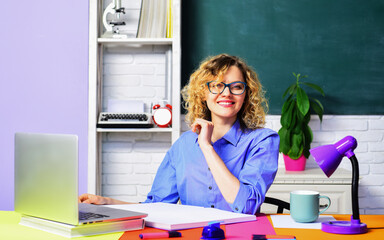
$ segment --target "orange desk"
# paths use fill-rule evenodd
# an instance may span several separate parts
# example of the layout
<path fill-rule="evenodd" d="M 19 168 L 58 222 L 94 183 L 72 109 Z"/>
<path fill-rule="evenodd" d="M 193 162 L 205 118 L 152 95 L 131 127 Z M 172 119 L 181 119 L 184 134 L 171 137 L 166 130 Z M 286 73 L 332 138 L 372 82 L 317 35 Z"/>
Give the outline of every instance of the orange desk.
<path fill-rule="evenodd" d="M 353 235 L 342 235 L 326 233 L 318 229 L 299 229 L 275 228 L 276 234 L 283 235 L 294 235 L 299 240 L 313 240 L 320 239 L 324 240 L 351 239 L 351 240 L 358 239 L 366 239 L 377 240 L 384 239 L 384 215 L 360 215 L 362 222 L 366 223 L 369 230 L 367 234 Z M 35 229 L 19 225 L 20 215 L 14 212 L 6 211 L 0 211 L 0 239 L 3 240 L 60 240 L 69 239 L 63 237 Z M 72 238 L 75 240 L 118 240 L 123 234 L 122 232 L 118 233 L 106 234 L 86 237 Z M 197 229 L 182 230 L 183 237 L 172 239 L 179 240 L 191 239 L 194 240 L 200 239 L 202 230 L 202 228 L 195 228 Z M 142 230 L 127 232 L 128 239 L 141 239 L 137 236 L 143 232 L 151 232 L 164 231 L 158 229 L 146 228 Z M 336 220 L 350 220 L 350 215 L 333 215 Z M 251 236 L 243 238 L 227 236 L 227 239 L 238 240 L 252 240 Z M 221 227 L 225 229 L 225 225 Z M 271 222 L 270 217 L 269 220 Z"/>
<path fill-rule="evenodd" d="M 363 239 L 379 240 L 384 239 L 384 215 L 361 215 L 360 217 L 362 222 L 368 225 L 368 233 L 363 234 L 349 235 L 333 234 L 324 232 L 319 229 L 304 229 L 282 228 L 274 228 L 277 235 L 291 235 L 296 236 L 296 239 L 301 240 L 315 240 L 319 239 L 324 240 L 351 239 L 350 240 L 360 239 L 365 240 Z M 179 240 L 189 239 L 193 240 L 200 239 L 202 231 L 202 228 L 197 228 L 195 229 L 183 230 L 179 231 L 182 232 L 183 236 L 182 238 L 172 238 L 175 239 L 181 239 Z M 134 240 L 139 239 L 137 232 L 127 232 L 124 239 L 120 240 Z M 351 215 L 332 215 L 337 220 L 351 221 L 350 220 Z M 253 236 L 249 236 L 249 238 L 230 236 L 226 235 L 226 239 L 241 240 L 251 240 Z M 163 231 L 158 229 L 146 228 L 143 232 L 154 232 Z M 226 224 L 221 228 L 225 230 Z M 268 216 L 270 222 L 272 223 L 271 218 Z"/>

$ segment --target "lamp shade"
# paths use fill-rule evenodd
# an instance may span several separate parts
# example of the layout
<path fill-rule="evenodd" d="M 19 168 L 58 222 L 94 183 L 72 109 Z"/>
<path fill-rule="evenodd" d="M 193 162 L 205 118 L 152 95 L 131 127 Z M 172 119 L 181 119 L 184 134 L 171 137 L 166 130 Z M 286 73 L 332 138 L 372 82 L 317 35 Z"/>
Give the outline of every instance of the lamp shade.
<path fill-rule="evenodd" d="M 334 144 L 320 146 L 309 150 L 311 154 L 319 166 L 328 177 L 330 177 L 338 167 L 344 156 L 346 156 L 349 158 L 354 155 L 353 151 L 357 146 L 357 142 L 355 138 L 351 136 L 347 136 Z"/>

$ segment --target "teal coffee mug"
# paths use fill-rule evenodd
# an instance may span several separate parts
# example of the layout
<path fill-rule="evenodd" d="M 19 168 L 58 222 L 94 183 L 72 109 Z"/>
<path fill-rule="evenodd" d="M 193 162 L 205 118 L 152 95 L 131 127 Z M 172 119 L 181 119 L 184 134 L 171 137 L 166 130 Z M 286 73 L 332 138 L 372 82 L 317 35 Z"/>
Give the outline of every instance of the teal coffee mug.
<path fill-rule="evenodd" d="M 329 197 L 320 195 L 319 192 L 314 191 L 302 190 L 297 190 L 299 191 L 294 191 L 290 193 L 290 215 L 296 222 L 305 223 L 313 222 L 317 220 L 318 216 L 327 210 L 331 204 L 331 201 Z M 328 204 L 324 208 L 320 210 L 320 198 L 324 198 L 328 200 Z"/>

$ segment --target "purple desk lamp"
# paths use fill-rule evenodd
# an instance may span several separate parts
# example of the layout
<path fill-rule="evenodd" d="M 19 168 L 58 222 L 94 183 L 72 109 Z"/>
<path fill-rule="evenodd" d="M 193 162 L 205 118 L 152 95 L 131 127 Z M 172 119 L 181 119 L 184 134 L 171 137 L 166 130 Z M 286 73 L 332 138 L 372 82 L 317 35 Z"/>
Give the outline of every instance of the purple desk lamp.
<path fill-rule="evenodd" d="M 322 222 L 322 231 L 331 233 L 342 234 L 359 234 L 367 232 L 367 225 L 360 222 L 359 212 L 358 195 L 359 168 L 357 159 L 353 151 L 357 146 L 357 142 L 355 138 L 351 136 L 348 136 L 334 144 L 321 146 L 311 149 L 310 152 L 319 166 L 328 177 L 332 175 L 339 165 L 344 156 L 349 158 L 352 164 L 352 212 L 351 221 L 340 221 Z"/>

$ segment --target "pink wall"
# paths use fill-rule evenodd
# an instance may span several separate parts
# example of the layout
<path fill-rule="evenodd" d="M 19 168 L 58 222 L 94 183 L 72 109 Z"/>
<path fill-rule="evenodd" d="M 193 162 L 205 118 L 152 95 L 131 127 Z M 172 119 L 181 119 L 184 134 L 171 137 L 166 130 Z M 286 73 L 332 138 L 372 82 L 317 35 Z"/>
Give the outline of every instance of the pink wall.
<path fill-rule="evenodd" d="M 79 136 L 80 181 L 79 185 L 81 193 L 86 191 L 87 171 L 87 132 L 88 70 L 88 0 L 61 0 L 57 1 L 41 0 L 23 1 L 3 1 L 1 5 L 3 11 L 0 15 L 0 164 L 0 210 L 13 210 L 14 190 L 13 178 L 14 150 L 14 133 L 19 131 L 75 134 Z"/>

